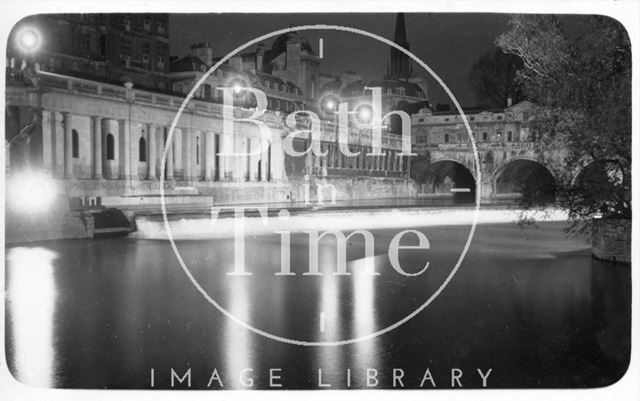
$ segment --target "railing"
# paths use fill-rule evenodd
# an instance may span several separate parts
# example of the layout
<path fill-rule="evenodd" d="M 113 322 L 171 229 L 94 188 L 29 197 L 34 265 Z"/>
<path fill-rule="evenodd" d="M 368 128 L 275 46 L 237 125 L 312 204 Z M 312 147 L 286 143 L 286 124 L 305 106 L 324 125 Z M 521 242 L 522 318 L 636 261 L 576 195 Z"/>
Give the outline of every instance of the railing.
<path fill-rule="evenodd" d="M 152 92 L 136 89 L 127 89 L 121 86 L 41 71 L 34 74 L 36 87 L 57 91 L 61 91 L 106 97 L 122 100 L 126 100 L 163 107 L 177 108 L 184 102 L 184 97 L 159 94 Z M 371 129 L 349 126 L 349 144 L 359 144 L 364 140 L 367 144 L 371 142 Z M 210 114 L 220 111 L 221 104 L 192 99 L 189 103 L 192 110 L 204 113 Z M 321 128 L 323 141 L 334 140 L 338 129 L 336 121 L 321 120 Z M 382 131 L 382 145 L 394 148 L 399 148 L 401 144 L 400 138 L 396 135 Z M 279 112 L 266 111 L 261 119 L 269 123 L 278 124 L 284 124 L 285 115 Z M 24 75 L 20 70 L 7 69 L 8 82 L 23 83 Z M 296 121 L 299 129 L 310 129 L 310 117 L 303 115 L 296 115 Z M 242 109 L 238 108 L 234 114 L 243 114 Z"/>
<path fill-rule="evenodd" d="M 500 142 L 476 142 L 476 147 L 479 149 L 495 148 L 504 149 L 533 149 L 537 143 L 533 141 L 524 141 L 512 142 L 502 141 Z M 470 142 L 461 142 L 459 143 L 446 143 L 436 144 L 432 143 L 426 144 L 412 144 L 415 149 L 427 149 L 435 150 L 433 149 L 450 150 L 463 149 L 468 150 L 472 148 Z"/>

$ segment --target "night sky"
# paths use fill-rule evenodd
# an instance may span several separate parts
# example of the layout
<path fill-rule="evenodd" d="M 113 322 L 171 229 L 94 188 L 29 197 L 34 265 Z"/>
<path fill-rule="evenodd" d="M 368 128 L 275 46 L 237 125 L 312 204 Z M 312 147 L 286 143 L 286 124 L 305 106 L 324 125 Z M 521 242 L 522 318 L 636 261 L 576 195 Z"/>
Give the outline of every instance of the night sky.
<path fill-rule="evenodd" d="M 508 14 L 490 14 L 466 13 L 462 14 L 408 13 L 404 16 L 411 51 L 428 65 L 441 77 L 463 106 L 474 106 L 476 101 L 468 85 L 469 70 L 474 60 L 494 48 L 495 37 L 507 30 Z M 267 33 L 292 26 L 312 24 L 328 24 L 355 27 L 393 40 L 396 16 L 392 13 L 384 14 L 314 14 L 174 14 L 170 16 L 171 54 L 181 56 L 187 54 L 191 43 L 207 41 L 211 43 L 215 56 L 221 57 L 250 40 Z M 389 47 L 373 39 L 350 33 L 324 30 L 300 32 L 309 39 L 317 55 L 319 38 L 324 38 L 324 59 L 321 65 L 321 71 L 334 74 L 349 70 L 361 73 L 365 79 L 379 79 L 384 75 L 389 57 Z M 435 81 L 429 85 L 429 97 L 431 102 L 450 103 Z M 427 72 L 414 64 L 414 75 L 428 76 Z M 266 41 L 269 48 L 273 39 Z"/>

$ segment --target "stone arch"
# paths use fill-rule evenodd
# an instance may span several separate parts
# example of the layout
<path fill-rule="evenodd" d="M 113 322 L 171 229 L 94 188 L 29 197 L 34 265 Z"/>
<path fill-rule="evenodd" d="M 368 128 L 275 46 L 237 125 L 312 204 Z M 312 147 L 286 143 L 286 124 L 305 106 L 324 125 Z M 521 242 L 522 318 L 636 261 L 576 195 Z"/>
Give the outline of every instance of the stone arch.
<path fill-rule="evenodd" d="M 592 161 L 581 168 L 574 176 L 572 182 L 573 187 L 584 185 L 595 185 L 600 186 L 604 185 L 615 184 L 622 180 L 620 168 L 611 161 Z"/>
<path fill-rule="evenodd" d="M 492 178 L 493 192 L 496 197 L 519 198 L 524 196 L 532 200 L 539 201 L 550 201 L 555 199 L 556 184 L 556 180 L 552 172 L 543 164 L 536 160 L 528 158 L 514 158 L 507 161 L 495 171 Z"/>
<path fill-rule="evenodd" d="M 471 202 L 475 199 L 476 187 L 476 183 L 474 175 L 470 169 L 460 161 L 452 159 L 439 159 L 430 164 L 427 176 L 425 192 L 434 196 L 451 197 L 456 201 L 465 202 Z"/>
<path fill-rule="evenodd" d="M 591 208 L 598 207 L 601 213 L 606 214 L 610 213 L 617 214 L 619 210 L 631 209 L 630 176 L 625 178 L 624 173 L 620 165 L 614 160 L 602 160 L 592 162 L 581 168 L 573 178 L 570 190 L 575 199 L 579 199 L 578 203 Z"/>

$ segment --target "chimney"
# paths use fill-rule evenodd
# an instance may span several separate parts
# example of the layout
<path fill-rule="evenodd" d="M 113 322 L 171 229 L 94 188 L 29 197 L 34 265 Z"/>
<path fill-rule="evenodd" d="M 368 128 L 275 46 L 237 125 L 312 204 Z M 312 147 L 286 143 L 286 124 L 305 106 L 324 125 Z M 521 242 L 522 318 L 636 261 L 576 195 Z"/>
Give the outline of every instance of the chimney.
<path fill-rule="evenodd" d="M 235 55 L 229 59 L 229 65 L 239 71 L 242 71 L 243 69 L 242 56 L 240 55 Z"/>
<path fill-rule="evenodd" d="M 199 43 L 190 45 L 191 55 L 200 58 L 206 65 L 210 67 L 212 65 L 212 61 L 213 57 L 212 50 L 210 42 L 203 42 Z"/>
<path fill-rule="evenodd" d="M 301 72 L 302 72 L 300 59 L 301 57 L 301 42 L 295 39 L 291 39 L 287 41 L 286 54 L 286 73 L 287 80 L 294 82 L 299 88 L 304 88 L 310 83 L 304 82 Z"/>
<path fill-rule="evenodd" d="M 264 43 L 260 43 L 257 47 L 256 54 L 256 70 L 260 72 L 262 72 L 263 68 L 264 46 L 265 47 Z"/>

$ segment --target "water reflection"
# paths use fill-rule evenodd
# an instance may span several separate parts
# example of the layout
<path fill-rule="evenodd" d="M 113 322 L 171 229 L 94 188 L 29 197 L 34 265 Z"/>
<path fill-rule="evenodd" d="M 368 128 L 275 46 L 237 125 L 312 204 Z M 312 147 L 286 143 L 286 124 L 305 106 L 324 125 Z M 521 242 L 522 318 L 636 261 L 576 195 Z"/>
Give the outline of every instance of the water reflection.
<path fill-rule="evenodd" d="M 35 248 L 17 247 L 9 250 L 7 258 L 9 263 L 7 299 L 10 311 L 11 337 L 13 341 L 13 356 L 14 374 L 22 382 L 26 384 L 41 387 L 51 387 L 54 383 L 55 358 L 53 343 L 53 326 L 56 296 L 52 263 L 57 256 L 55 252 L 42 248 Z"/>
<path fill-rule="evenodd" d="M 334 243 L 325 241 L 319 245 L 319 271 L 324 274 L 314 279 L 320 280 L 320 305 L 316 311 L 317 321 L 315 341 L 335 341 L 342 338 L 344 331 L 344 321 L 341 317 L 342 311 L 340 304 L 341 297 L 340 292 L 340 284 L 346 278 L 334 275 L 338 251 Z M 318 371 L 314 375 L 314 381 L 317 380 L 319 386 L 328 387 L 334 387 L 342 383 L 342 373 L 338 368 L 344 366 L 344 353 L 337 347 L 315 347 L 314 351 L 316 360 L 315 367 Z"/>
<path fill-rule="evenodd" d="M 253 357 L 254 349 L 251 332 L 230 319 L 224 319 L 224 334 L 225 342 L 224 355 L 225 371 L 230 373 L 233 378 L 229 383 L 231 388 L 246 388 L 254 386 L 254 370 L 255 366 Z M 249 290 L 246 276 L 236 276 L 230 278 L 228 285 L 230 285 L 228 311 L 242 322 L 251 322 L 251 304 L 249 301 Z"/>
<path fill-rule="evenodd" d="M 626 369 L 630 347 L 630 267 L 592 261 L 587 244 L 582 238 L 567 238 L 558 225 L 544 223 L 539 229 L 523 231 L 513 225 L 480 225 L 463 266 L 443 293 L 423 312 L 404 325 L 380 337 L 345 346 L 333 347 L 299 347 L 266 339 L 227 319 L 197 293 L 178 265 L 167 242 L 123 239 L 96 241 L 54 241 L 38 247 L 7 248 L 7 363 L 20 382 L 34 385 L 73 388 L 149 388 L 149 370 L 156 369 L 155 388 L 171 388 L 170 372 L 173 367 L 181 375 L 192 368 L 193 388 L 207 388 L 212 370 L 217 368 L 226 388 L 245 388 L 238 380 L 244 368 L 253 369 L 254 388 L 269 388 L 269 368 L 279 368 L 286 388 L 318 388 L 318 369 L 323 368 L 323 382 L 335 388 L 347 387 L 346 370 L 351 369 L 351 388 L 366 387 L 366 368 L 378 369 L 381 388 L 390 388 L 392 368 L 404 368 L 407 388 L 417 388 L 426 368 L 430 368 L 438 387 L 448 387 L 450 368 L 463 368 L 465 388 L 482 386 L 475 369 L 492 370 L 489 387 L 573 387 L 600 386 L 612 383 Z M 298 276 L 274 276 L 279 258 L 279 242 L 252 236 L 247 239 L 247 266 L 257 266 L 253 276 L 229 276 L 233 254 L 229 241 L 185 241 L 179 244 L 196 276 L 231 314 L 266 331 L 302 340 L 334 341 L 373 333 L 423 298 L 429 280 L 399 280 L 396 273 L 380 266 L 389 262 L 385 254 L 374 257 L 380 276 L 363 275 L 364 258 L 349 263 L 350 276 L 334 276 L 336 249 L 334 241 L 322 241 L 319 261 L 323 276 L 302 276 L 309 258 L 306 240 L 292 244 L 291 263 Z M 460 249 L 448 239 L 460 236 L 465 227 L 439 227 L 430 260 L 436 268 L 439 255 Z M 363 256 L 362 248 L 353 240 L 348 252 L 351 260 Z M 386 245 L 390 233 L 376 230 L 376 241 Z M 406 260 L 407 270 L 417 266 L 410 258 Z M 219 388 L 215 380 L 210 388 Z"/>
<path fill-rule="evenodd" d="M 351 262 L 350 267 L 353 272 L 353 297 L 354 307 L 352 319 L 353 337 L 360 337 L 368 335 L 377 331 L 375 309 L 376 305 L 375 300 L 375 280 L 379 280 L 380 276 L 366 274 L 368 262 L 375 265 L 375 256 L 374 260 L 360 259 Z M 379 339 L 377 337 L 355 343 L 351 366 L 360 371 L 378 368 Z M 371 385 L 378 382 L 378 378 L 369 382 Z M 359 384 L 363 386 L 364 382 Z"/>

